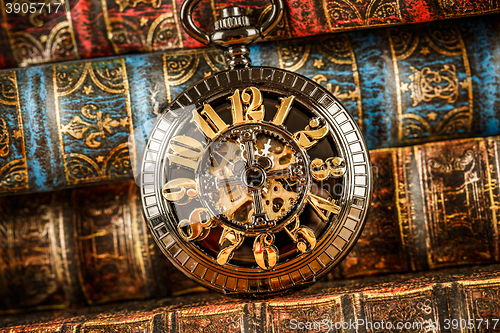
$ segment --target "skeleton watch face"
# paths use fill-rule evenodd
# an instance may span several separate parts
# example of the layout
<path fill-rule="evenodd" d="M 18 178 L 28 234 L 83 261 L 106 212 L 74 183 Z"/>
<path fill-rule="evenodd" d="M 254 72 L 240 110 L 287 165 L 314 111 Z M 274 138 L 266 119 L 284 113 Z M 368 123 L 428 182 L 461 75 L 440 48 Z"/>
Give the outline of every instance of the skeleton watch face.
<path fill-rule="evenodd" d="M 167 257 L 186 274 L 209 288 L 228 294 L 263 296 L 307 285 L 324 274 L 345 256 L 356 240 L 363 226 L 371 191 L 371 175 L 367 150 L 356 124 L 336 99 L 317 84 L 290 72 L 266 68 L 250 68 L 219 73 L 196 84 L 179 96 L 156 124 L 149 139 L 143 161 L 142 192 L 144 211 L 153 236 Z"/>
<path fill-rule="evenodd" d="M 207 147 L 198 167 L 197 179 L 200 189 L 200 199 L 210 212 L 214 216 L 224 225 L 249 235 L 256 235 L 262 232 L 282 228 L 283 223 L 294 213 L 304 200 L 309 179 L 306 169 L 308 164 L 307 156 L 289 134 L 276 126 L 260 123 L 244 123 L 234 126 L 216 139 Z"/>

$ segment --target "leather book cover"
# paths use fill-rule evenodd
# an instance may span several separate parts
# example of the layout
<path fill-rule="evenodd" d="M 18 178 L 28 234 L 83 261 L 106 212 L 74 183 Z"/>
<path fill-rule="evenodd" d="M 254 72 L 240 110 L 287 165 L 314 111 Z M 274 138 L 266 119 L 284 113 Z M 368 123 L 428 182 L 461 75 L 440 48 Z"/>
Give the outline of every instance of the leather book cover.
<path fill-rule="evenodd" d="M 51 2 L 53 7 L 36 5 L 33 11 L 21 6 L 17 8 L 14 1 L 1 0 L 2 12 L 0 30 L 0 68 L 7 68 L 52 62 L 143 52 L 162 51 L 173 49 L 198 47 L 202 45 L 186 34 L 180 25 L 179 12 L 183 0 L 76 0 Z M 500 11 L 500 3 L 496 0 L 463 1 L 459 0 L 375 0 L 365 1 L 343 0 L 311 0 L 298 2 L 291 0 L 285 0 L 285 16 L 277 29 L 268 39 L 293 38 L 310 36 L 346 30 L 434 21 L 443 19 L 477 15 Z M 221 8 L 232 5 L 242 5 L 236 1 L 201 1 L 194 14 L 195 19 L 204 29 L 211 30 Z M 246 14 L 250 17 L 253 24 L 260 24 L 269 12 L 271 6 L 268 1 L 260 0 L 245 1 Z"/>
<path fill-rule="evenodd" d="M 500 111 L 500 27 L 499 14 L 476 18 L 436 22 L 431 24 L 367 30 L 322 36 L 315 39 L 286 40 L 255 44 L 251 53 L 254 64 L 277 67 L 300 73 L 321 84 L 337 96 L 358 123 L 370 149 L 385 148 L 460 137 L 499 135 Z M 0 194 L 46 191 L 128 179 L 132 178 L 130 154 L 135 158 L 140 153 L 128 140 L 135 128 L 156 117 L 181 91 L 202 78 L 224 69 L 220 50 L 202 49 L 131 55 L 89 61 L 67 62 L 24 69 L 0 71 Z"/>
<path fill-rule="evenodd" d="M 181 298 L 169 298 L 159 301 L 115 304 L 101 307 L 67 311 L 60 311 L 0 317 L 1 332 L 15 333 L 20 332 L 142 332 L 296 332 L 374 332 L 378 331 L 399 332 L 435 332 L 468 330 L 478 332 L 493 332 L 498 330 L 500 311 L 498 304 L 498 296 L 500 289 L 500 279 L 497 274 L 499 267 L 494 265 L 481 268 L 455 270 L 391 276 L 383 279 L 365 279 L 342 282 L 320 282 L 311 288 L 278 297 L 258 301 L 228 298 L 220 295 L 207 294 Z"/>
<path fill-rule="evenodd" d="M 0 313 L 92 305 L 119 301 L 158 298 L 195 292 L 204 290 L 174 268 L 153 242 L 143 221 L 138 187 L 132 180 L 112 184 L 0 198 L 0 295 Z M 486 265 L 500 262 L 498 226 L 499 167 L 500 137 L 445 141 L 407 147 L 375 150 L 371 151 L 374 180 L 374 193 L 367 223 L 355 247 L 340 265 L 327 276 L 325 280 L 332 280 L 428 270 L 470 265 Z"/>

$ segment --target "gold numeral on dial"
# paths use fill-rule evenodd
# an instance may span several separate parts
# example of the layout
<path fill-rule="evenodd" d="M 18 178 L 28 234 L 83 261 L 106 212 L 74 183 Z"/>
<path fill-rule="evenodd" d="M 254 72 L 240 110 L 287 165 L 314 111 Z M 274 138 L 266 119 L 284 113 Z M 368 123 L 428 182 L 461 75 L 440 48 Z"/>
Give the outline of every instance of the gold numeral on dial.
<path fill-rule="evenodd" d="M 187 178 L 177 178 L 166 183 L 162 190 L 162 194 L 165 199 L 169 201 L 173 201 L 179 205 L 184 205 L 189 203 L 194 198 L 198 197 L 199 193 L 199 189 L 198 185 L 194 180 Z"/>
<path fill-rule="evenodd" d="M 304 149 L 308 149 L 313 147 L 318 141 L 326 136 L 328 132 L 328 127 L 324 122 L 317 118 L 313 118 L 309 123 L 305 130 L 299 131 L 294 134 L 294 138 L 297 143 Z"/>
<path fill-rule="evenodd" d="M 303 253 L 311 251 L 315 248 L 317 240 L 313 230 L 306 226 L 301 226 L 299 220 L 298 216 L 297 216 L 289 222 L 284 228 L 287 233 L 291 239 L 295 242 L 299 251 Z M 291 230 L 288 226 L 292 226 Z"/>
<path fill-rule="evenodd" d="M 327 179 L 331 176 L 335 178 L 338 178 L 343 176 L 346 170 L 345 162 L 343 158 L 339 157 L 331 157 L 324 161 L 320 159 L 315 159 L 311 162 L 310 167 L 311 174 L 315 181 L 322 181 Z"/>
<path fill-rule="evenodd" d="M 274 234 L 263 233 L 258 235 L 255 239 L 253 247 L 254 256 L 257 263 L 262 269 L 267 270 L 272 269 L 276 264 L 278 260 L 278 251 L 274 245 Z"/>
<path fill-rule="evenodd" d="M 221 237 L 219 241 L 219 245 L 223 245 L 227 241 L 229 241 L 231 245 L 230 245 L 225 248 L 218 254 L 217 261 L 218 265 L 225 265 L 233 256 L 236 249 L 243 243 L 244 237 L 241 233 L 230 229 L 224 228 Z"/>
<path fill-rule="evenodd" d="M 235 124 L 243 123 L 245 120 L 243 108 L 239 89 L 236 89 L 233 95 L 228 98 L 230 100 L 231 104 L 231 110 L 233 122 L 233 126 Z"/>
<path fill-rule="evenodd" d="M 262 105 L 263 101 L 262 95 L 260 90 L 255 87 L 250 87 L 244 89 L 242 93 L 241 98 L 244 104 L 248 106 L 246 113 L 246 117 L 247 121 L 263 121 L 265 113 L 264 105 Z"/>
<path fill-rule="evenodd" d="M 167 154 L 170 163 L 176 164 L 194 170 L 197 168 L 199 158 L 203 155 L 204 147 L 202 143 L 193 138 L 186 136 L 177 136 L 172 138 L 169 150 Z"/>
<path fill-rule="evenodd" d="M 193 110 L 193 120 L 197 126 L 208 138 L 213 139 L 221 132 L 227 128 L 228 126 L 220 117 L 209 104 L 205 104 L 203 109 L 200 114 L 195 110 Z M 202 118 L 206 116 L 206 119 Z"/>
<path fill-rule="evenodd" d="M 295 98 L 296 97 L 292 95 L 292 96 L 285 98 L 280 98 L 281 102 L 277 112 L 274 117 L 272 121 L 273 124 L 278 125 L 282 125 L 287 117 L 292 105 Z"/>
<path fill-rule="evenodd" d="M 331 214 L 339 214 L 341 207 L 335 204 L 334 199 L 328 200 L 316 195 L 312 194 L 313 193 L 308 193 L 307 199 L 310 204 L 315 211 L 322 220 L 326 222 L 329 218 Z M 328 212 L 325 215 L 324 211 Z"/>
<path fill-rule="evenodd" d="M 231 110 L 233 122 L 233 125 L 250 121 L 263 121 L 265 113 L 265 109 L 263 103 L 263 98 L 261 93 L 259 89 L 255 87 L 250 87 L 246 88 L 240 93 L 239 89 L 236 89 L 232 96 L 228 97 L 231 102 Z M 247 105 L 246 109 L 244 109 L 243 105 Z"/>
<path fill-rule="evenodd" d="M 180 221 L 177 227 L 180 235 L 187 241 L 203 240 L 209 234 L 210 230 L 214 225 L 214 222 L 210 214 L 207 209 L 203 208 L 197 208 L 191 212 L 189 220 L 184 219 Z"/>

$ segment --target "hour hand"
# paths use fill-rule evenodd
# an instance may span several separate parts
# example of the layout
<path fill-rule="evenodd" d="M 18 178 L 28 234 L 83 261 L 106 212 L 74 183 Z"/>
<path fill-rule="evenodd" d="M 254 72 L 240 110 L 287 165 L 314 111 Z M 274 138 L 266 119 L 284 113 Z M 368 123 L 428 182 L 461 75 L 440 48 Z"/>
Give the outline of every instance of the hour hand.
<path fill-rule="evenodd" d="M 217 181 L 218 188 L 219 187 L 222 185 L 241 185 L 242 183 L 241 177 L 239 176 L 233 176 L 225 178 L 219 179 Z"/>
<path fill-rule="evenodd" d="M 304 168 L 302 164 L 290 164 L 287 169 L 275 170 L 271 170 L 266 172 L 266 177 L 269 179 L 284 178 L 288 178 L 291 180 L 295 181 L 300 180 L 304 180 L 304 182 L 306 178 L 305 176 L 305 172 Z"/>

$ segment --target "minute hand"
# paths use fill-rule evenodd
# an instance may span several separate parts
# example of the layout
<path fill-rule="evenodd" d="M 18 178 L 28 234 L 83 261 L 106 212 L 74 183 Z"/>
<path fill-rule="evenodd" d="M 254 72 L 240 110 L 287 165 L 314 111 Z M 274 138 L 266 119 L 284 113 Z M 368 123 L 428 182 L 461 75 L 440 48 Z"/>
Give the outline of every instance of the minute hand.
<path fill-rule="evenodd" d="M 266 177 L 269 179 L 281 178 L 286 177 L 291 177 L 291 171 L 287 168 L 288 169 L 275 170 L 271 170 L 267 172 L 266 173 Z"/>
<path fill-rule="evenodd" d="M 236 185 L 242 185 L 242 182 L 241 177 L 237 176 L 233 176 L 229 177 L 220 179 L 217 180 L 217 183 L 219 186 L 223 184 Z"/>
<path fill-rule="evenodd" d="M 298 170 L 294 171 L 293 170 L 298 168 L 294 168 L 294 165 L 290 165 L 288 168 L 279 170 L 271 170 L 267 172 L 266 171 L 266 176 L 268 179 L 279 178 L 287 177 L 291 179 L 292 180 L 296 180 L 302 177 L 304 173 L 298 174 L 298 172 L 303 172 Z"/>

